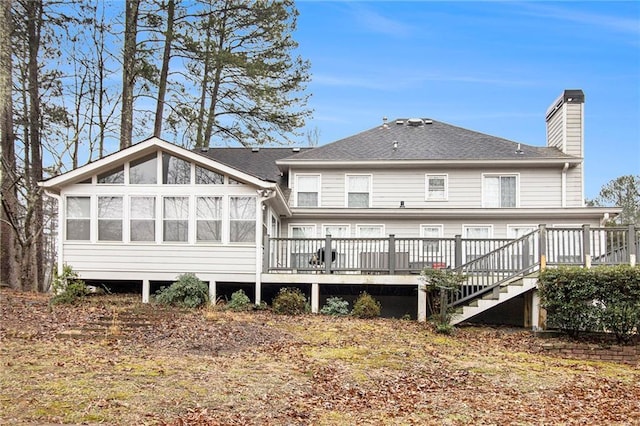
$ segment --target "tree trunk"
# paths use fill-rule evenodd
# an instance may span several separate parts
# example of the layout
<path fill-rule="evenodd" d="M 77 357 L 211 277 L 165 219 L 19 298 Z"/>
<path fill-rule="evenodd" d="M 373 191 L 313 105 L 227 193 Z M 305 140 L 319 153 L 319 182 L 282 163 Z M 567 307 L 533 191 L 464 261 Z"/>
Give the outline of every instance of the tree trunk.
<path fill-rule="evenodd" d="M 167 87 L 167 83 L 169 67 L 169 63 L 171 58 L 171 49 L 174 36 L 173 27 L 174 23 L 175 5 L 174 0 L 168 0 L 167 9 L 167 23 L 165 37 L 165 41 L 161 71 L 158 91 L 158 95 L 154 126 L 154 136 L 159 137 L 161 136 L 163 117 L 164 103 Z"/>
<path fill-rule="evenodd" d="M 12 51 L 11 34 L 13 26 L 11 10 L 12 0 L 0 1 L 0 40 L 4 41 L 0 46 L 0 151 L 1 155 L 0 182 L 2 204 L 0 210 L 0 285 L 7 285 L 13 288 L 19 288 L 19 266 L 17 260 L 17 251 L 16 232 L 18 203 L 16 189 L 16 166 L 13 124 L 12 79 Z"/>
<path fill-rule="evenodd" d="M 131 146 L 132 140 L 133 118 L 133 92 L 136 78 L 137 26 L 138 15 L 140 0 L 126 0 L 126 9 L 123 60 L 122 96 L 120 149 Z"/>

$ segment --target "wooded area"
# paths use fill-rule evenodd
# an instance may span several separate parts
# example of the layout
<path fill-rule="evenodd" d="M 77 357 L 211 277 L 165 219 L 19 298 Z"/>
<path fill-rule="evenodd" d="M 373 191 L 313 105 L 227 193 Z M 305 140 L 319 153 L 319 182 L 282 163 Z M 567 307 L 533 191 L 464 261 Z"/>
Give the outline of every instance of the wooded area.
<path fill-rule="evenodd" d="M 312 112 L 307 107 L 306 84 L 309 80 L 310 63 L 296 54 L 297 44 L 292 37 L 298 14 L 292 1 L 250 3 L 239 0 L 129 0 L 125 2 L 98 0 L 5 0 L 0 3 L 0 133 L 2 158 L 1 187 L 2 191 L 0 283 L 16 289 L 42 291 L 47 289 L 53 269 L 56 204 L 44 196 L 37 183 L 42 179 L 80 166 L 153 135 L 189 148 L 209 146 L 244 146 L 290 144 Z"/>

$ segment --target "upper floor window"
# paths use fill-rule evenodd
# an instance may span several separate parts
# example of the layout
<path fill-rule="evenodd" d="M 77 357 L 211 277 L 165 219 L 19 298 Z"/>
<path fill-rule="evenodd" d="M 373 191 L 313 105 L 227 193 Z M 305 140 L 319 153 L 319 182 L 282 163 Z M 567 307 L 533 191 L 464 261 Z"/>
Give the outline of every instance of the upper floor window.
<path fill-rule="evenodd" d="M 354 208 L 365 208 L 370 207 L 370 203 L 371 199 L 370 195 L 371 191 L 371 175 L 346 175 L 347 201 L 347 207 Z"/>
<path fill-rule="evenodd" d="M 319 199 L 320 175 L 296 175 L 297 206 L 300 207 L 319 207 Z"/>
<path fill-rule="evenodd" d="M 196 166 L 195 171 L 195 184 L 203 184 L 220 185 L 224 183 L 224 177 L 223 175 L 208 169 L 203 168 L 199 166 Z"/>
<path fill-rule="evenodd" d="M 129 170 L 129 180 L 130 184 L 157 184 L 157 157 L 156 152 L 152 154 L 131 162 Z"/>
<path fill-rule="evenodd" d="M 123 198 L 120 196 L 104 196 L 98 197 L 98 241 L 123 241 Z"/>
<path fill-rule="evenodd" d="M 165 197 L 163 200 L 164 204 L 163 209 L 163 241 L 168 242 L 188 242 L 189 214 L 189 197 Z"/>
<path fill-rule="evenodd" d="M 426 174 L 426 200 L 430 201 L 437 200 L 446 200 L 448 195 L 447 180 L 447 175 L 443 174 L 438 175 L 432 174 Z"/>
<path fill-rule="evenodd" d="M 90 197 L 66 197 L 66 240 L 79 240 L 86 241 L 90 240 L 91 216 L 91 204 Z"/>
<path fill-rule="evenodd" d="M 106 172 L 97 176 L 97 184 L 124 184 L 124 166 L 120 166 L 120 167 Z"/>
<path fill-rule="evenodd" d="M 191 163 L 166 153 L 162 153 L 162 160 L 163 164 L 162 173 L 163 184 L 189 184 L 191 180 Z"/>
<path fill-rule="evenodd" d="M 492 208 L 511 208 L 517 206 L 517 175 L 497 175 L 485 174 L 483 177 L 483 207 Z"/>
<path fill-rule="evenodd" d="M 255 197 L 230 197 L 229 201 L 230 217 L 230 242 L 255 242 L 256 222 L 256 202 Z"/>
<path fill-rule="evenodd" d="M 196 222 L 196 240 L 199 241 L 220 242 L 222 238 L 222 197 L 197 197 Z"/>
<path fill-rule="evenodd" d="M 156 197 L 131 197 L 130 202 L 130 241 L 142 241 L 151 242 L 155 241 L 155 229 L 156 207 Z"/>

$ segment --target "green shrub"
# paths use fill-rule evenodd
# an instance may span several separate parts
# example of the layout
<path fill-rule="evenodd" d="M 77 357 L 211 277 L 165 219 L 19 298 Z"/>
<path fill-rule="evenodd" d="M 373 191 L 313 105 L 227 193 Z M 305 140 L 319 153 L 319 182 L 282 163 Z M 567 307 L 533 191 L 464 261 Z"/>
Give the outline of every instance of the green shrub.
<path fill-rule="evenodd" d="M 381 312 L 381 306 L 380 302 L 376 300 L 370 295 L 366 292 L 362 292 L 356 300 L 352 311 L 352 315 L 361 318 L 372 318 L 380 316 Z"/>
<path fill-rule="evenodd" d="M 441 269 L 425 268 L 421 273 L 420 279 L 424 282 L 424 286 L 420 288 L 427 293 L 427 303 L 430 319 L 435 325 L 436 332 L 443 334 L 452 334 L 454 327 L 451 322 L 455 311 L 447 306 L 448 298 L 451 293 L 458 290 L 467 277 L 450 269 Z"/>
<path fill-rule="evenodd" d="M 52 288 L 54 295 L 50 301 L 50 305 L 63 304 L 74 304 L 83 300 L 85 296 L 90 293 L 84 281 L 79 278 L 79 274 L 73 270 L 72 266 L 64 264 L 62 274 L 55 273 L 52 284 Z"/>
<path fill-rule="evenodd" d="M 339 316 L 348 315 L 349 313 L 349 303 L 345 300 L 339 297 L 329 297 L 324 305 L 320 311 L 320 313 L 327 315 Z"/>
<path fill-rule="evenodd" d="M 156 300 L 162 304 L 191 308 L 201 307 L 209 301 L 208 286 L 193 273 L 186 273 L 177 277 L 177 281 L 168 287 L 162 287 L 156 294 Z"/>
<path fill-rule="evenodd" d="M 308 307 L 306 298 L 300 289 L 296 288 L 282 288 L 274 299 L 272 305 L 273 312 L 278 314 L 293 315 L 301 314 L 308 310 Z"/>
<path fill-rule="evenodd" d="M 250 300 L 243 290 L 240 289 L 232 294 L 231 298 L 227 305 L 227 308 L 234 311 L 246 311 L 252 309 L 252 305 Z"/>

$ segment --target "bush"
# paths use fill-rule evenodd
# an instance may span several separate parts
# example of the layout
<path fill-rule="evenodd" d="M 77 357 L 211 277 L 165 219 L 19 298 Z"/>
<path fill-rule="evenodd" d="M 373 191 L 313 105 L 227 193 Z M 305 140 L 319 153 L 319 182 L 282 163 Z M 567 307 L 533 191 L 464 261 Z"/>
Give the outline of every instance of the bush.
<path fill-rule="evenodd" d="M 348 315 L 349 313 L 349 303 L 345 300 L 339 297 L 329 297 L 324 305 L 320 311 L 320 313 L 327 315 L 339 316 Z"/>
<path fill-rule="evenodd" d="M 308 307 L 306 298 L 300 289 L 296 288 L 282 288 L 274 299 L 272 306 L 273 311 L 278 314 L 293 315 L 301 314 L 308 310 Z"/>
<path fill-rule="evenodd" d="M 186 273 L 177 277 L 177 281 L 168 287 L 162 287 L 156 294 L 156 300 L 162 304 L 191 308 L 201 307 L 209 301 L 208 286 L 193 273 Z"/>
<path fill-rule="evenodd" d="M 619 343 L 626 343 L 630 341 L 640 325 L 640 267 L 622 266 L 604 266 L 588 269 L 577 267 L 570 267 L 547 269 L 540 274 L 540 283 L 539 288 L 543 307 L 547 309 L 547 318 L 548 326 L 560 329 L 575 337 L 582 331 L 606 331 L 614 333 Z"/>
<path fill-rule="evenodd" d="M 421 273 L 420 279 L 424 282 L 424 286 L 420 288 L 427 293 L 427 303 L 431 321 L 435 324 L 435 331 L 442 334 L 452 334 L 454 327 L 451 323 L 455 311 L 447 306 L 448 298 L 451 293 L 458 290 L 463 282 L 466 280 L 466 276 L 449 269 L 441 269 L 425 268 Z"/>
<path fill-rule="evenodd" d="M 60 304 L 74 304 L 83 300 L 85 296 L 89 294 L 89 291 L 84 281 L 79 278 L 79 274 L 73 270 L 71 266 L 64 264 L 62 274 L 55 273 L 52 285 L 54 294 L 49 303 L 53 305 Z"/>
<path fill-rule="evenodd" d="M 252 305 L 250 300 L 243 290 L 238 290 L 232 294 L 231 298 L 227 305 L 227 308 L 234 311 L 246 311 L 252 309 Z"/>
<path fill-rule="evenodd" d="M 361 318 L 372 318 L 380 316 L 381 312 L 381 306 L 380 302 L 376 300 L 370 295 L 366 292 L 362 292 L 356 300 L 352 311 L 352 315 Z"/>

